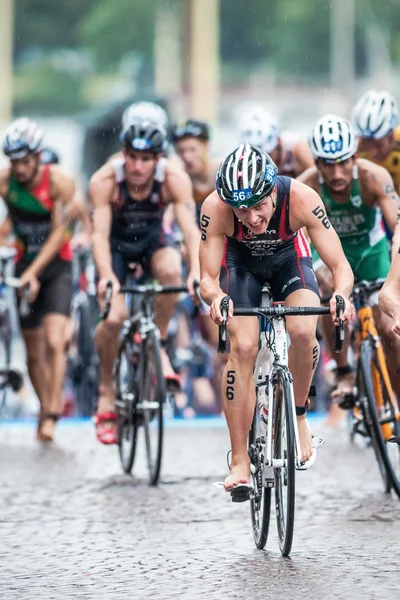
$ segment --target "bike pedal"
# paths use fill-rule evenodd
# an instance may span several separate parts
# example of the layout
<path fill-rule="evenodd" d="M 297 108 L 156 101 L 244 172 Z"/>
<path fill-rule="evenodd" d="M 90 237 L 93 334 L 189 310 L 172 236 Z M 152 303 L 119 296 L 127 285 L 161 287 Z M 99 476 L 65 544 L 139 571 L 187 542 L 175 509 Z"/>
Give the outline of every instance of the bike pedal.
<path fill-rule="evenodd" d="M 356 404 L 356 400 L 354 396 L 355 395 L 350 394 L 343 396 L 343 399 L 338 402 L 338 406 L 341 408 L 345 410 L 350 410 L 354 408 Z"/>

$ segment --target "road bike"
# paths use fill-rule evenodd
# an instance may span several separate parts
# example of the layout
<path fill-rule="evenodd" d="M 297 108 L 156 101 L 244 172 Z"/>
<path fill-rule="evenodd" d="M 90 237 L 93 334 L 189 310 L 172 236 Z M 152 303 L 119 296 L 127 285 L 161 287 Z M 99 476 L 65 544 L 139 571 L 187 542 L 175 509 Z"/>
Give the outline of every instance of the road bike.
<path fill-rule="evenodd" d="M 288 340 L 285 316 L 305 316 L 330 314 L 329 307 L 286 307 L 281 303 L 273 303 L 269 285 L 262 288 L 262 299 L 261 306 L 257 308 L 234 308 L 234 316 L 258 316 L 260 325 L 259 350 L 256 360 L 253 375 L 256 392 L 256 403 L 252 425 L 249 434 L 248 450 L 250 462 L 252 485 L 244 489 L 242 497 L 236 497 L 236 501 L 250 500 L 253 535 L 257 548 L 264 549 L 268 538 L 271 506 L 271 490 L 275 489 L 276 518 L 280 550 L 283 556 L 289 556 L 293 541 L 295 510 L 295 470 L 303 468 L 296 415 L 296 408 L 293 390 L 293 379 L 288 366 Z M 341 319 L 345 306 L 343 298 L 336 296 L 336 312 L 341 324 L 336 328 L 336 350 L 340 351 L 344 337 L 344 328 Z M 219 352 L 225 352 L 227 336 L 227 327 L 225 323 L 220 326 L 219 341 Z M 221 304 L 221 313 L 226 322 L 230 297 L 225 297 Z"/>
<path fill-rule="evenodd" d="M 129 310 L 129 317 L 123 325 L 121 342 L 115 367 L 116 395 L 116 403 L 119 453 L 122 467 L 125 473 L 131 474 L 135 459 L 139 431 L 143 432 L 150 485 L 156 485 L 159 480 L 163 453 L 164 407 L 168 400 L 168 393 L 161 363 L 161 348 L 159 332 L 153 318 L 155 296 L 159 294 L 177 294 L 189 291 L 184 286 L 163 286 L 151 283 L 120 288 L 120 293 L 132 296 L 138 295 L 140 300 L 138 308 L 135 302 L 128 302 Z M 108 282 L 103 318 L 107 318 L 111 306 L 112 282 Z"/>
<path fill-rule="evenodd" d="M 358 434 L 369 439 L 373 448 L 386 492 L 393 490 L 400 498 L 400 446 L 395 443 L 388 443 L 391 439 L 400 436 L 400 412 L 396 397 L 393 391 L 389 376 L 382 344 L 375 324 L 371 296 L 381 288 L 386 279 L 379 279 L 372 281 L 362 281 L 355 285 L 352 293 L 353 301 L 356 311 L 356 321 L 354 329 L 354 351 L 356 359 L 356 369 L 355 388 L 353 396 L 344 398 L 343 407 L 352 409 L 351 418 L 351 440 Z"/>
<path fill-rule="evenodd" d="M 80 249 L 75 252 L 77 271 L 77 288 L 72 300 L 71 309 L 72 332 L 68 350 L 68 375 L 72 382 L 79 416 L 87 417 L 92 416 L 98 389 L 98 361 L 94 341 L 94 334 L 99 312 L 96 297 L 95 273 L 94 266 L 90 260 L 90 252 L 84 249 Z"/>
<path fill-rule="evenodd" d="M 11 298 L 9 292 L 11 287 L 15 289 L 20 287 L 20 279 L 7 275 L 11 263 L 17 251 L 13 248 L 4 246 L 0 248 L 0 354 L 2 358 L 2 366 L 0 369 L 0 417 L 6 413 L 7 398 L 7 394 L 10 388 L 15 392 L 19 391 L 23 384 L 23 376 L 21 372 L 11 367 L 11 359 L 12 339 L 13 333 L 11 315 Z M 24 296 L 20 301 L 19 308 L 20 314 L 24 315 L 30 310 Z"/>

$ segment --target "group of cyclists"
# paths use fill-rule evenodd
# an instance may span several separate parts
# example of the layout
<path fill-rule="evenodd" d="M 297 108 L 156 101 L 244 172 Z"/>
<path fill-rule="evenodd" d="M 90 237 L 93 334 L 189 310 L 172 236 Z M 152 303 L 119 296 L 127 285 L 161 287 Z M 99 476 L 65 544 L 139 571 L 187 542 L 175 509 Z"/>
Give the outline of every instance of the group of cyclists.
<path fill-rule="evenodd" d="M 229 297 L 228 329 L 230 344 L 229 358 L 215 361 L 221 376 L 221 396 L 231 440 L 230 474 L 225 481 L 225 490 L 250 481 L 250 467 L 246 441 L 256 403 L 252 371 L 258 348 L 258 325 L 256 317 L 233 317 L 233 306 L 247 308 L 259 306 L 263 284 L 270 283 L 274 301 L 297 306 L 319 306 L 321 295 L 331 295 L 331 319 L 321 319 L 320 328 L 327 354 L 336 361 L 337 386 L 332 399 L 339 404 L 353 393 L 354 376 L 347 345 L 339 355 L 333 354 L 332 331 L 337 321 L 335 296 L 344 297 L 343 321 L 351 323 L 353 312 L 350 296 L 355 281 L 388 277 L 374 309 L 393 387 L 400 399 L 400 227 L 399 222 L 400 134 L 396 101 L 388 92 L 369 91 L 357 102 L 350 121 L 335 115 L 325 115 L 314 124 L 307 141 L 281 129 L 277 120 L 260 108 L 250 109 L 239 122 L 238 145 L 223 161 L 210 156 L 210 126 L 193 118 L 169 127 L 167 113 L 158 105 L 146 102 L 133 103 L 122 115 L 121 150 L 90 177 L 88 205 L 71 177 L 43 152 L 43 130 L 33 121 L 24 117 L 10 124 L 3 138 L 3 151 L 11 163 L 0 172 L 0 236 L 2 244 L 16 244 L 16 271 L 22 289 L 29 293 L 30 313 L 20 318 L 21 331 L 26 345 L 29 376 L 40 402 L 37 436 L 40 441 L 52 441 L 62 409 L 62 390 L 65 373 L 69 317 L 72 292 L 71 239 L 74 222 L 81 221 L 91 239 L 92 253 L 97 272 L 99 306 L 103 308 L 108 281 L 114 283 L 110 315 L 96 327 L 95 341 L 100 367 L 98 402 L 95 418 L 97 439 L 104 444 L 118 443 L 113 372 L 123 322 L 128 318 L 124 298 L 118 291 L 135 267 L 163 285 L 180 286 L 185 262 L 187 288 L 194 303 L 198 303 L 195 283 L 200 282 L 202 329 L 207 340 L 215 346 L 222 318 L 220 302 Z M 307 420 L 310 385 L 318 362 L 317 317 L 287 318 L 290 339 L 289 366 L 293 377 L 302 461 L 310 465 L 313 454 L 312 436 Z M 178 391 L 182 386 L 166 352 L 169 325 L 179 297 L 172 295 L 156 301 L 154 318 L 160 332 L 162 366 L 168 388 Z M 178 247 L 171 233 L 176 228 L 182 233 L 184 251 Z"/>

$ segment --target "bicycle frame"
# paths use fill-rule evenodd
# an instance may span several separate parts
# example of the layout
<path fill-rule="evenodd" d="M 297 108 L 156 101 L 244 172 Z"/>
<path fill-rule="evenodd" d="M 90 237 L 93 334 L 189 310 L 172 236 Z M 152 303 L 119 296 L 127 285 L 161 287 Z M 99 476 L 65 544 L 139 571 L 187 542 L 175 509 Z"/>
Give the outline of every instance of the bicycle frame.
<path fill-rule="evenodd" d="M 379 372 L 374 364 L 372 367 L 372 374 L 375 400 L 378 410 L 384 408 L 384 400 L 382 390 L 379 381 L 381 375 L 389 395 L 391 403 L 393 407 L 396 420 L 400 422 L 400 413 L 396 398 L 391 385 L 384 352 L 380 338 L 375 323 L 372 306 L 368 304 L 366 293 L 360 293 L 356 301 L 357 315 L 356 346 L 356 354 L 358 359 L 360 353 L 361 343 L 365 340 L 369 339 L 372 343 L 376 353 Z M 381 427 L 385 439 L 389 439 L 392 434 L 389 424 L 382 423 Z"/>
<path fill-rule="evenodd" d="M 274 390 L 278 371 L 286 371 L 290 385 L 293 408 L 293 414 L 296 414 L 293 385 L 293 379 L 288 367 L 288 343 L 285 316 L 276 316 L 269 319 L 261 316 L 260 321 L 259 351 L 256 359 L 253 378 L 255 387 L 258 388 L 264 385 L 268 385 L 268 403 L 267 410 L 268 414 L 267 437 L 264 448 L 263 486 L 272 488 L 274 484 L 274 468 L 280 468 L 285 467 L 284 460 L 273 458 L 273 422 L 275 395 Z M 301 467 L 301 457 L 299 436 L 297 424 L 297 419 L 294 419 L 296 454 L 296 466 Z M 268 287 L 264 287 L 262 291 L 262 298 L 261 307 L 267 307 L 273 305 L 271 295 Z"/>

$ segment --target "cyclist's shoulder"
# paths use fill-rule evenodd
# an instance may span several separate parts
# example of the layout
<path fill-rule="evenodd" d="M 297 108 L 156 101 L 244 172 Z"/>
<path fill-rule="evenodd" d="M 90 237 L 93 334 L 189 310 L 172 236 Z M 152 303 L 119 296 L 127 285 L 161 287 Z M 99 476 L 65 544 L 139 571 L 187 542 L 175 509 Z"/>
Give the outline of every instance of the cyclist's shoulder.
<path fill-rule="evenodd" d="M 230 206 L 223 202 L 220 198 L 215 189 L 214 191 L 210 193 L 204 201 L 202 205 L 202 214 L 207 213 L 206 214 L 215 218 L 215 220 L 223 222 L 228 216 L 232 214 L 232 210 Z"/>
<path fill-rule="evenodd" d="M 6 196 L 8 189 L 10 181 L 10 176 L 11 172 L 10 167 L 5 167 L 0 169 L 0 195 L 2 196 Z"/>
<path fill-rule="evenodd" d="M 91 177 L 89 183 L 89 190 L 91 194 L 96 193 L 103 191 L 108 193 L 116 187 L 117 183 L 116 172 L 115 168 L 114 161 L 108 161 L 97 170 Z"/>
<path fill-rule="evenodd" d="M 365 183 L 369 181 L 383 180 L 387 180 L 390 176 L 388 170 L 382 165 L 371 161 L 365 158 L 357 158 L 356 162 L 358 173 L 358 178 L 361 184 Z"/>
<path fill-rule="evenodd" d="M 53 165 L 48 165 L 48 167 L 50 178 L 51 194 L 53 197 L 56 196 L 62 200 L 70 200 L 75 191 L 75 182 L 73 176 L 69 173 L 63 168 L 58 165 L 51 164 Z"/>

